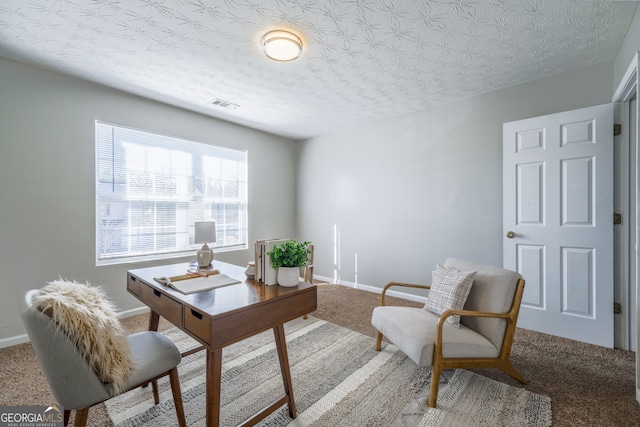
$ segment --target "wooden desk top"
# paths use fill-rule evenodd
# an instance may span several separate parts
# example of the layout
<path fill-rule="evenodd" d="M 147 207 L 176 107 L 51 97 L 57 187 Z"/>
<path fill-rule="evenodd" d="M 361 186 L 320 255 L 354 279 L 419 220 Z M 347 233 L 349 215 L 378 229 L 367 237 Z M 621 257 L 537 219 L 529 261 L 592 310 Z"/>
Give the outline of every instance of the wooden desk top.
<path fill-rule="evenodd" d="M 157 282 L 153 277 L 176 276 L 185 274 L 190 267 L 188 263 L 174 264 L 130 270 L 128 276 L 132 276 L 152 287 L 159 290 L 188 307 L 194 308 L 211 318 L 226 315 L 266 301 L 276 300 L 290 296 L 302 290 L 309 290 L 315 292 L 316 285 L 302 283 L 295 287 L 287 288 L 277 285 L 268 286 L 263 283 L 247 278 L 244 272 L 246 268 L 219 261 L 213 260 L 212 268 L 217 269 L 222 273 L 240 281 L 240 283 L 191 294 L 185 294 Z"/>

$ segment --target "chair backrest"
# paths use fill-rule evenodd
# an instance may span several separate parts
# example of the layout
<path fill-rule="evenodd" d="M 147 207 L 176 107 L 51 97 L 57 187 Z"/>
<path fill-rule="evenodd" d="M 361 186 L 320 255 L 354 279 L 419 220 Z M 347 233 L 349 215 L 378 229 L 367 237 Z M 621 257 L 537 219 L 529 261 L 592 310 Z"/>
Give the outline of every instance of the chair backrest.
<path fill-rule="evenodd" d="M 40 290 L 30 290 L 25 296 L 25 302 L 20 308 L 20 314 L 37 357 L 54 395 L 58 402 L 66 410 L 85 408 L 109 398 L 108 391 L 72 341 L 57 327 L 51 318 L 43 313 L 32 304 L 33 299 L 40 294 Z"/>
<path fill-rule="evenodd" d="M 449 258 L 443 263 L 445 267 L 468 271 L 477 271 L 473 284 L 464 306 L 465 310 L 483 311 L 505 313 L 511 309 L 519 279 L 523 278 L 519 273 L 501 268 L 453 258 Z M 499 349 L 501 349 L 508 321 L 502 319 L 475 317 L 461 317 L 461 323 L 483 335 Z"/>

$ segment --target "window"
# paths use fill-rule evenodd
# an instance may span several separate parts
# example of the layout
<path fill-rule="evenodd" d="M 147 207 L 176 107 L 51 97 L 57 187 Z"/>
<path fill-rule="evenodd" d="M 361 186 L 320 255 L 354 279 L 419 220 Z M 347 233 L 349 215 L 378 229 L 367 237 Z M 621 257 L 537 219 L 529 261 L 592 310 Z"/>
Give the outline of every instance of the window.
<path fill-rule="evenodd" d="M 215 220 L 217 237 L 212 247 L 218 249 L 247 249 L 247 151 L 239 151 L 96 122 L 96 265 L 147 259 L 189 255 L 201 245 L 194 245 L 194 221 Z"/>

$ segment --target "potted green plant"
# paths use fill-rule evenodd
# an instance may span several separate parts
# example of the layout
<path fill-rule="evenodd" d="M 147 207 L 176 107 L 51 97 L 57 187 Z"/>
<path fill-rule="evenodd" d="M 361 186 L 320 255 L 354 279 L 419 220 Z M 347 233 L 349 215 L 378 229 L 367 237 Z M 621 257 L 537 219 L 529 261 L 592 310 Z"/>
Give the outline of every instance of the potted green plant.
<path fill-rule="evenodd" d="M 311 241 L 298 242 L 292 239 L 278 245 L 274 246 L 273 250 L 266 254 L 271 257 L 271 267 L 277 270 L 277 279 L 279 285 L 287 287 L 295 286 L 299 283 L 300 267 L 302 267 L 308 262 L 311 251 L 309 247 Z"/>

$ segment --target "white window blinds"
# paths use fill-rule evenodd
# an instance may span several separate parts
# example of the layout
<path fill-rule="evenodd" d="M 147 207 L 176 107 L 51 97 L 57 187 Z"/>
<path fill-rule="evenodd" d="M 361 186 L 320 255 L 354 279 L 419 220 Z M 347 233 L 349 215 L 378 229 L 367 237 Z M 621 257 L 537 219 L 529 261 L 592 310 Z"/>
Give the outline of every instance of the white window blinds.
<path fill-rule="evenodd" d="M 247 151 L 239 151 L 96 122 L 96 243 L 97 265 L 119 261 L 187 255 L 201 245 L 194 245 L 194 221 L 216 220 L 217 239 L 212 247 L 219 249 L 247 248 Z"/>

